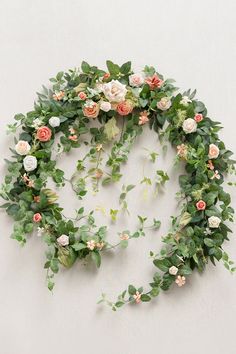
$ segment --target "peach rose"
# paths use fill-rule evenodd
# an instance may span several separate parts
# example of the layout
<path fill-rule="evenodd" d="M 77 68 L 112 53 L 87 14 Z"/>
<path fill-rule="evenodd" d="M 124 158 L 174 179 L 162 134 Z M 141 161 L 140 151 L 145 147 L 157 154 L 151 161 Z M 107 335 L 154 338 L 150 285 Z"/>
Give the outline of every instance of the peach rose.
<path fill-rule="evenodd" d="M 79 92 L 78 96 L 81 100 L 85 100 L 87 97 L 86 93 L 82 92 Z"/>
<path fill-rule="evenodd" d="M 72 141 L 76 141 L 78 139 L 77 135 L 71 135 L 67 138 Z"/>
<path fill-rule="evenodd" d="M 56 91 L 53 95 L 53 99 L 56 101 L 58 101 L 62 100 L 65 94 L 64 91 Z"/>
<path fill-rule="evenodd" d="M 159 78 L 159 76 L 155 73 L 153 76 L 147 77 L 145 81 L 149 86 L 151 90 L 154 90 L 156 88 L 160 88 L 162 85 L 164 81 Z"/>
<path fill-rule="evenodd" d="M 40 222 L 42 219 L 42 217 L 40 213 L 35 213 L 33 217 L 33 221 L 36 223 Z"/>
<path fill-rule="evenodd" d="M 85 117 L 92 118 L 97 118 L 97 117 L 99 113 L 99 105 L 95 102 L 91 100 L 90 100 L 86 102 L 83 108 L 83 113 Z"/>
<path fill-rule="evenodd" d="M 22 155 L 27 155 L 29 152 L 31 148 L 31 147 L 28 142 L 23 140 L 19 140 L 17 144 L 15 146 L 15 152 L 16 150 L 17 154 Z"/>
<path fill-rule="evenodd" d="M 197 123 L 201 122 L 203 119 L 203 115 L 201 114 L 195 114 L 194 119 Z"/>
<path fill-rule="evenodd" d="M 205 201 L 201 200 L 199 200 L 196 204 L 197 211 L 198 210 L 205 210 L 206 206 L 206 205 Z"/>
<path fill-rule="evenodd" d="M 139 123 L 137 124 L 142 125 L 143 125 L 147 123 L 149 121 L 148 114 L 146 111 L 144 111 L 140 113 L 139 119 Z"/>
<path fill-rule="evenodd" d="M 188 149 L 187 145 L 183 144 L 179 145 L 177 147 L 177 154 L 180 158 L 184 158 L 186 159 L 188 151 Z"/>
<path fill-rule="evenodd" d="M 117 106 L 117 111 L 120 115 L 125 116 L 131 113 L 133 109 L 133 103 L 129 100 L 125 100 L 127 101 L 120 102 Z"/>
<path fill-rule="evenodd" d="M 38 128 L 36 135 L 36 137 L 39 141 L 44 142 L 46 142 L 50 140 L 51 139 L 51 135 L 52 135 L 51 129 L 46 126 L 41 126 L 43 127 Z"/>
<path fill-rule="evenodd" d="M 215 144 L 210 144 L 209 149 L 208 155 L 210 159 L 214 159 L 218 157 L 219 155 L 220 150 L 219 149 Z"/>
<path fill-rule="evenodd" d="M 163 97 L 157 104 L 157 108 L 158 108 L 163 111 L 165 111 L 169 109 L 171 105 L 171 99 L 168 97 Z"/>
<path fill-rule="evenodd" d="M 40 196 L 34 196 L 33 198 L 35 203 L 39 203 L 40 201 Z"/>

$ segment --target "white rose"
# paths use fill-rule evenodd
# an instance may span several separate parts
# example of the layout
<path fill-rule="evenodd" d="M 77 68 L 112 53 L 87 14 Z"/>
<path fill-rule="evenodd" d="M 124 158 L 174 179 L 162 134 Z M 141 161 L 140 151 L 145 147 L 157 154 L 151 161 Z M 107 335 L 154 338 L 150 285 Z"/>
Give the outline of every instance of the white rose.
<path fill-rule="evenodd" d="M 178 271 L 178 268 L 174 266 L 173 266 L 169 268 L 169 274 L 174 275 L 176 275 Z"/>
<path fill-rule="evenodd" d="M 187 134 L 191 133 L 196 132 L 197 128 L 197 124 L 195 120 L 191 118 L 187 118 L 183 123 L 182 127 L 185 133 Z"/>
<path fill-rule="evenodd" d="M 125 98 L 127 91 L 126 86 L 118 81 L 119 80 L 112 80 L 112 81 L 103 85 L 103 92 L 106 98 L 111 102 L 120 102 L 125 100 Z"/>
<path fill-rule="evenodd" d="M 158 108 L 163 111 L 165 111 L 170 108 L 171 104 L 171 101 L 169 97 L 163 97 L 157 104 L 157 108 Z"/>
<path fill-rule="evenodd" d="M 191 98 L 190 100 L 188 96 L 183 96 L 181 102 L 180 100 L 180 104 L 182 104 L 184 106 L 188 106 L 188 104 L 192 102 Z"/>
<path fill-rule="evenodd" d="M 109 102 L 104 101 L 100 101 L 100 109 L 105 112 L 109 112 L 107 111 L 111 110 L 111 103 Z"/>
<path fill-rule="evenodd" d="M 142 73 L 135 73 L 129 76 L 129 82 L 130 86 L 135 87 L 140 87 L 143 83 L 144 85 L 144 77 Z"/>
<path fill-rule="evenodd" d="M 60 121 L 59 117 L 51 117 L 49 120 L 49 122 L 50 126 L 54 128 L 55 127 L 61 126 L 60 125 Z"/>
<path fill-rule="evenodd" d="M 17 154 L 22 155 L 27 155 L 29 152 L 31 148 L 31 147 L 28 142 L 23 140 L 19 140 L 17 144 L 15 146 L 15 152 L 16 150 Z"/>
<path fill-rule="evenodd" d="M 63 234 L 64 235 L 62 235 L 59 237 L 57 239 L 58 244 L 62 245 L 60 246 L 65 246 L 69 245 L 69 238 L 68 236 Z"/>
<path fill-rule="evenodd" d="M 23 159 L 23 163 L 24 169 L 28 172 L 35 170 L 37 166 L 37 161 L 36 157 L 32 156 L 33 155 L 29 155 L 27 156 Z"/>
<path fill-rule="evenodd" d="M 213 159 L 218 157 L 219 155 L 220 150 L 219 149 L 215 144 L 210 144 L 209 149 L 208 155 L 210 159 Z"/>
<path fill-rule="evenodd" d="M 221 222 L 221 219 L 218 217 L 216 216 L 212 216 L 208 218 L 208 223 L 210 228 L 218 228 Z"/>

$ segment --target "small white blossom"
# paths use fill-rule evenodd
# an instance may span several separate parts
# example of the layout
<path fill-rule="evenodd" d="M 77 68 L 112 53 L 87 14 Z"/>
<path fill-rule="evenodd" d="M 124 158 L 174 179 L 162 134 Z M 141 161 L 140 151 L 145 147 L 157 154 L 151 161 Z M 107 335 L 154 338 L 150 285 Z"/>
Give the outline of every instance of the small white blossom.
<path fill-rule="evenodd" d="M 184 106 L 188 106 L 190 102 L 191 103 L 192 102 L 191 98 L 190 100 L 188 96 L 183 96 L 181 102 L 180 100 L 180 104 L 182 104 Z"/>
<path fill-rule="evenodd" d="M 41 119 L 39 118 L 38 118 L 34 119 L 34 121 L 32 123 L 32 127 L 35 127 L 33 128 L 38 129 L 43 123 Z"/>
<path fill-rule="evenodd" d="M 42 236 L 45 230 L 43 227 L 38 227 L 37 230 L 37 236 L 40 237 Z"/>
<path fill-rule="evenodd" d="M 207 227 L 204 232 L 205 235 L 211 235 L 212 231 L 211 232 L 210 228 Z"/>

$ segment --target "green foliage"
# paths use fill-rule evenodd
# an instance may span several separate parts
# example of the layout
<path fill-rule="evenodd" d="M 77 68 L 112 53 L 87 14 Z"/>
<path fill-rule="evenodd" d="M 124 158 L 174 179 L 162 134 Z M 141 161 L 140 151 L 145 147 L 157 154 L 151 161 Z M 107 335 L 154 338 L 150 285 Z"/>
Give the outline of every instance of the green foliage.
<path fill-rule="evenodd" d="M 175 94 L 176 88 L 172 79 L 165 80 L 153 67 L 145 66 L 143 72 L 146 78 L 155 75 L 160 84 L 153 88 L 146 79 L 139 89 L 129 85 L 129 75 L 133 73 L 130 61 L 120 65 L 108 60 L 106 64 L 110 76 L 105 71 L 82 61 L 81 70 L 75 69 L 67 72 L 59 71 L 55 77 L 50 79 L 53 88 L 43 87 L 31 112 L 14 115 L 15 122 L 8 125 L 8 131 L 15 134 L 14 143 L 23 140 L 31 145 L 28 154 L 37 158 L 37 167 L 31 171 L 27 171 L 23 163 L 25 156 L 17 153 L 15 149 L 10 149 L 11 158 L 6 160 L 7 172 L 0 190 L 0 195 L 5 201 L 2 207 L 14 221 L 12 238 L 24 245 L 27 239 L 27 235 L 36 231 L 43 234 L 42 238 L 48 247 L 45 265 L 48 289 L 52 291 L 54 287 L 54 276 L 59 270 L 61 265 L 67 268 L 71 267 L 77 259 L 91 258 L 98 268 L 101 263 L 101 257 L 103 250 L 120 246 L 126 249 L 130 240 L 145 236 L 146 229 L 159 229 L 161 222 L 154 218 L 151 226 L 146 226 L 148 217 L 138 215 L 139 226 L 135 232 L 126 231 L 118 244 L 110 245 L 106 240 L 107 226 L 97 226 L 93 210 L 85 214 L 82 199 L 92 187 L 93 192 L 98 192 L 100 184 L 104 186 L 119 181 L 122 176 L 122 167 L 128 160 L 130 151 L 136 139 L 145 129 L 140 122 L 140 113 L 146 110 L 150 129 L 157 133 L 163 143 L 170 142 L 177 151 L 175 163 L 185 162 L 186 174 L 179 177 L 179 215 L 172 217 L 171 228 L 163 240 L 163 246 L 159 253 L 149 252 L 154 264 L 159 271 L 155 273 L 147 291 L 131 285 L 117 297 L 115 302 L 108 301 L 104 293 L 100 301 L 107 304 L 115 311 L 127 303 L 148 302 L 159 294 L 161 290 L 167 291 L 175 281 L 184 281 L 196 269 L 202 273 L 209 260 L 213 263 L 222 260 L 225 267 L 233 274 L 236 268 L 223 248 L 223 243 L 229 239 L 230 229 L 227 223 L 233 221 L 234 210 L 231 206 L 231 196 L 223 189 L 224 175 L 228 172 L 235 177 L 235 163 L 231 153 L 217 135 L 222 128 L 219 122 L 215 122 L 208 116 L 205 104 L 195 98 L 195 90 Z M 129 100 L 133 107 L 132 112 L 121 117 L 116 110 L 116 102 L 111 102 L 111 109 L 106 112 L 101 109 L 100 103 L 109 99 L 97 83 L 106 83 L 117 79 L 123 86 L 125 96 L 121 100 Z M 52 158 L 53 144 L 58 133 L 61 137 L 58 146 L 58 154 L 67 153 L 83 144 L 89 148 L 86 154 L 78 160 L 76 170 L 71 179 L 66 180 L 63 170 L 57 168 L 57 159 Z M 68 181 L 80 200 L 80 204 L 74 219 L 65 217 L 62 209 L 57 203 L 57 196 L 54 191 L 46 187 L 49 176 L 59 188 Z M 141 183 L 147 186 L 156 185 L 156 192 L 163 188 L 169 180 L 168 174 L 164 171 L 157 169 L 154 179 L 144 176 Z M 131 181 L 129 185 L 123 185 L 119 198 L 120 208 L 129 213 L 128 208 L 129 193 L 136 187 Z M 196 114 L 202 114 L 203 118 L 197 125 L 197 131 L 186 134 L 182 126 L 186 118 L 194 118 Z M 37 130 L 40 125 L 50 127 L 52 135 L 50 141 L 44 142 L 37 139 Z M 209 164 L 209 144 L 215 144 L 219 149 L 219 156 L 212 160 L 213 168 Z M 162 111 L 156 106 L 163 97 L 171 97 L 171 107 Z M 145 149 L 151 162 L 156 164 L 158 156 L 157 152 Z M 49 122 L 51 117 L 59 117 L 60 126 L 53 127 Z M 120 209 L 110 209 L 111 220 L 115 222 Z M 87 117 L 86 110 L 87 106 L 98 111 L 91 117 Z M 196 203 L 202 199 L 206 204 L 206 208 L 198 210 Z M 219 224 L 211 226 L 209 217 L 218 218 Z M 37 224 L 33 216 L 37 213 L 41 214 L 41 219 Z M 96 124 L 91 124 L 92 118 L 97 118 Z M 64 244 L 58 240 L 62 235 L 64 239 Z M 80 93 L 85 93 L 87 98 L 81 97 Z M 229 185 L 233 186 L 236 182 L 230 181 Z M 106 153 L 108 146 L 111 153 Z"/>

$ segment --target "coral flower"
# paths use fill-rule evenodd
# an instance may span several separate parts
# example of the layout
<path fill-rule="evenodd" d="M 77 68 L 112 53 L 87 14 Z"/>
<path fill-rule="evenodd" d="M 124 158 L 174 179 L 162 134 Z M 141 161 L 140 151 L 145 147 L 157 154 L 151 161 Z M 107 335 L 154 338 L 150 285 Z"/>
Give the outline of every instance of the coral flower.
<path fill-rule="evenodd" d="M 36 135 L 36 137 L 39 141 L 44 142 L 46 142 L 50 140 L 51 138 L 52 133 L 50 128 L 46 126 L 41 126 L 43 127 L 38 128 Z"/>
<path fill-rule="evenodd" d="M 60 92 L 56 92 L 53 94 L 53 98 L 55 101 L 59 101 L 62 100 L 65 94 L 64 91 L 58 91 Z"/>
<path fill-rule="evenodd" d="M 160 88 L 162 85 L 164 81 L 160 79 L 158 75 L 155 73 L 153 76 L 149 77 L 147 77 L 145 81 L 149 86 L 151 90 L 154 90 L 156 88 Z"/>
<path fill-rule="evenodd" d="M 201 200 L 199 200 L 196 204 L 197 211 L 198 210 L 205 210 L 206 206 L 206 205 L 205 201 Z"/>

